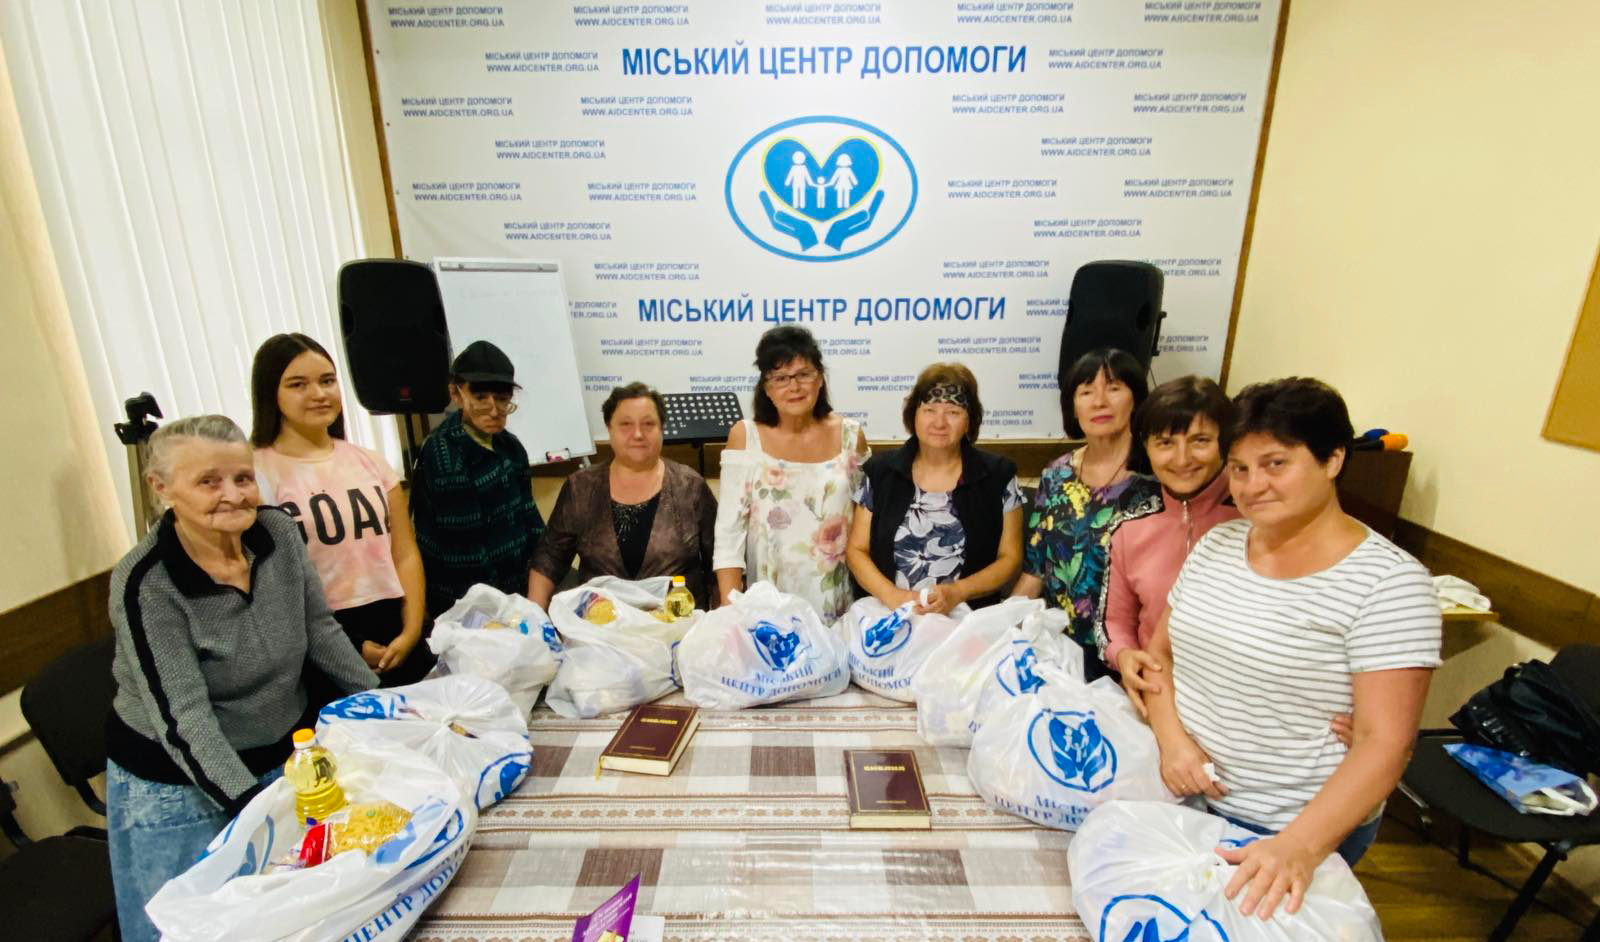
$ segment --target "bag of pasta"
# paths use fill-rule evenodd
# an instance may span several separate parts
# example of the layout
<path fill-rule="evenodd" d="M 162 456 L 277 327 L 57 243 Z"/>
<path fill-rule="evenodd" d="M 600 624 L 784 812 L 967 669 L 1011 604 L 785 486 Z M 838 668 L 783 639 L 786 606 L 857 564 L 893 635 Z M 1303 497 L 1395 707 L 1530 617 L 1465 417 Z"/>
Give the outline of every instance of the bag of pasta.
<path fill-rule="evenodd" d="M 338 758 L 338 781 L 350 803 L 343 815 L 345 835 L 314 866 L 300 859 L 307 831 L 296 815 L 294 788 L 282 777 L 269 784 L 211 841 L 201 859 L 158 891 L 145 909 L 166 942 L 314 942 L 355 937 L 372 942 L 400 942 L 458 871 L 478 821 L 473 802 L 444 770 L 421 754 L 393 743 L 358 738 L 351 723 L 327 729 L 317 740 Z"/>
<path fill-rule="evenodd" d="M 552 681 L 564 656 L 563 645 L 551 619 L 538 605 L 519 595 L 505 593 L 486 584 L 473 585 L 462 598 L 436 619 L 427 645 L 439 657 L 440 673 L 474 675 L 502 686 L 525 717 L 531 712 L 543 688 Z"/>
<path fill-rule="evenodd" d="M 604 575 L 552 598 L 549 612 L 564 643 L 566 657 L 546 693 L 546 701 L 556 713 L 569 718 L 586 718 L 623 711 L 676 690 L 678 686 L 673 650 L 703 614 L 698 610 L 686 618 L 673 618 L 663 602 L 670 587 L 669 577 L 654 577 L 636 582 Z"/>

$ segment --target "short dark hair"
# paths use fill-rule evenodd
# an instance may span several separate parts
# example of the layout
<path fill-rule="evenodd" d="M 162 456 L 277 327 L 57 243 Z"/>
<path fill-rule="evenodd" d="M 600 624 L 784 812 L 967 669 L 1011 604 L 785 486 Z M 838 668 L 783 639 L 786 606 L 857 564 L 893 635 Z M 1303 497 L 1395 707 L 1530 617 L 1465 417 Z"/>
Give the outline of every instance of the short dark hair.
<path fill-rule="evenodd" d="M 1258 433 L 1268 435 L 1285 444 L 1306 446 L 1319 463 L 1325 464 L 1336 450 L 1347 447 L 1354 434 L 1347 407 L 1340 394 L 1328 384 L 1312 378 L 1292 377 L 1248 385 L 1234 399 L 1235 416 L 1231 432 L 1231 442 L 1237 443 L 1245 436 Z"/>
<path fill-rule="evenodd" d="M 603 422 L 608 426 L 618 406 L 624 401 L 636 398 L 648 398 L 654 404 L 658 419 L 661 423 L 665 423 L 665 403 L 660 393 L 644 382 L 634 382 L 614 388 L 602 405 Z"/>
<path fill-rule="evenodd" d="M 292 361 L 308 351 L 323 356 L 337 369 L 337 363 L 325 348 L 313 338 L 301 333 L 282 333 L 268 338 L 258 349 L 254 357 L 251 374 L 252 413 L 251 444 L 258 448 L 273 445 L 281 429 L 282 417 L 278 402 L 278 390 L 284 373 Z M 344 413 L 341 406 L 340 414 L 328 429 L 333 438 L 345 439 Z"/>
<path fill-rule="evenodd" d="M 911 391 L 905 398 L 902 415 L 904 425 L 908 433 L 915 434 L 915 414 L 932 388 L 944 384 L 956 385 L 964 391 L 968 400 L 966 410 L 968 417 L 968 426 L 964 437 L 970 442 L 977 439 L 982 420 L 983 412 L 976 378 L 969 368 L 958 362 L 940 362 L 931 365 L 924 369 L 918 377 Z"/>
<path fill-rule="evenodd" d="M 784 325 L 767 330 L 758 341 L 754 364 L 759 371 L 753 397 L 753 417 L 758 424 L 772 426 L 778 423 L 778 411 L 765 389 L 764 383 L 769 372 L 796 359 L 804 359 L 818 371 L 821 381 L 816 402 L 811 414 L 818 419 L 825 418 L 833 411 L 827 395 L 826 370 L 822 363 L 821 351 L 811 332 L 802 326 Z"/>
<path fill-rule="evenodd" d="M 1142 442 L 1155 435 L 1185 433 L 1197 417 L 1207 418 L 1218 427 L 1220 452 L 1225 456 L 1231 437 L 1234 410 L 1231 402 L 1215 381 L 1205 377 L 1191 375 L 1163 382 L 1153 390 L 1138 409 L 1134 421 L 1136 437 Z"/>
<path fill-rule="evenodd" d="M 1084 438 L 1084 432 L 1076 417 L 1073 407 L 1074 394 L 1078 387 L 1090 382 L 1103 373 L 1127 386 L 1133 394 L 1135 410 L 1141 405 L 1147 396 L 1149 388 L 1144 368 L 1133 355 L 1123 350 L 1106 347 L 1086 353 L 1075 362 L 1061 378 L 1060 390 L 1062 415 L 1066 433 L 1072 438 Z M 1142 442 L 1135 436 L 1134 451 L 1142 454 Z"/>

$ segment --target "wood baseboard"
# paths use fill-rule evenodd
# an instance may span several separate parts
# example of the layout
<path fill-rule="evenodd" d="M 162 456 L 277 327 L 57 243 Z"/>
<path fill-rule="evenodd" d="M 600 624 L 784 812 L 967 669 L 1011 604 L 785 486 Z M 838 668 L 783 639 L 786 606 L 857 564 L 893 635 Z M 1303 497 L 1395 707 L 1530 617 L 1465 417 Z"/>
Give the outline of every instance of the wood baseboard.
<path fill-rule="evenodd" d="M 1401 518 L 1396 525 L 1395 542 L 1418 558 L 1432 573 L 1454 575 L 1476 585 L 1491 601 L 1502 622 L 1522 635 L 1554 648 L 1577 642 L 1600 642 L 1600 596 Z"/>

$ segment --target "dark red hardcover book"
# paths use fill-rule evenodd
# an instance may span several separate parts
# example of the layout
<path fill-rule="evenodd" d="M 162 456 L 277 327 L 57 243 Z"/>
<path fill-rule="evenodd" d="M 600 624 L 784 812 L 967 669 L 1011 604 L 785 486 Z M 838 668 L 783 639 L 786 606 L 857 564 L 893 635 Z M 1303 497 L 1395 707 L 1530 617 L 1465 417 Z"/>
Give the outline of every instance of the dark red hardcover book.
<path fill-rule="evenodd" d="M 659 775 L 669 775 L 683 753 L 699 723 L 698 711 L 696 707 L 644 704 L 633 709 L 601 755 L 601 768 Z"/>
<path fill-rule="evenodd" d="M 845 769 L 852 828 L 881 829 L 931 829 L 931 815 L 915 754 L 909 751 L 845 750 Z"/>

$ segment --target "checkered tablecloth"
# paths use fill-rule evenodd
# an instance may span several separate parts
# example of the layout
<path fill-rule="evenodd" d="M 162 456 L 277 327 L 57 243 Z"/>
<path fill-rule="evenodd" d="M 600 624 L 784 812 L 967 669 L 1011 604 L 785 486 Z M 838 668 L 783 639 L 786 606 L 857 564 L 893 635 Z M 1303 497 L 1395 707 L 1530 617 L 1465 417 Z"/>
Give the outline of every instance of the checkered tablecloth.
<path fill-rule="evenodd" d="M 535 766 L 518 792 L 484 813 L 474 842 L 456 879 L 414 930 L 416 942 L 567 942 L 575 919 L 598 906 L 637 873 L 643 873 L 639 911 L 665 916 L 667 942 L 770 940 L 774 942 L 1088 942 L 1072 908 L 1065 851 L 1070 837 L 994 811 L 975 795 L 965 773 L 967 750 L 928 747 L 915 733 L 915 708 L 852 689 L 834 698 L 738 712 L 702 712 L 702 725 L 670 778 L 611 772 L 596 777 L 597 758 L 622 719 L 564 720 L 541 706 L 530 724 Z M 848 828 L 842 751 L 848 748 L 914 749 L 934 814 L 932 831 L 852 831 Z"/>

